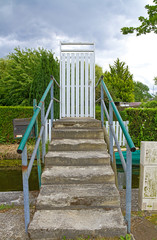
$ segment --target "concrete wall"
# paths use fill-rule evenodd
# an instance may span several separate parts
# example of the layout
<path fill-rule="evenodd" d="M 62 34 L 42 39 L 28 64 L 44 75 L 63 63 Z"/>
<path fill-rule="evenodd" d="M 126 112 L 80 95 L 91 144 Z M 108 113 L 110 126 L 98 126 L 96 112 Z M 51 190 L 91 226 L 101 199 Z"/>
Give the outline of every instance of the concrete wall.
<path fill-rule="evenodd" d="M 140 165 L 140 177 L 139 196 L 139 206 L 141 209 L 142 210 L 157 210 L 157 142 L 141 142 L 141 146 Z"/>

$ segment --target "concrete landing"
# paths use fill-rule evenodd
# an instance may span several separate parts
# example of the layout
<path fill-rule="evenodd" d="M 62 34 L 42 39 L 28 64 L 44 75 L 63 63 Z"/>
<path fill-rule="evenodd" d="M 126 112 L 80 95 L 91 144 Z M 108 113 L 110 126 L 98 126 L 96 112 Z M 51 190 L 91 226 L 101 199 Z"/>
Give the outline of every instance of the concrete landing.
<path fill-rule="evenodd" d="M 108 211 L 101 209 L 93 209 L 91 210 L 39 210 L 35 213 L 34 218 L 29 227 L 29 231 L 32 240 L 35 239 L 44 239 L 54 240 L 61 239 L 65 236 L 67 238 L 73 238 L 81 236 L 84 236 L 84 238 L 91 237 L 101 237 L 105 236 L 108 237 L 124 235 L 126 234 L 126 229 L 122 215 L 120 209 L 112 210 Z"/>

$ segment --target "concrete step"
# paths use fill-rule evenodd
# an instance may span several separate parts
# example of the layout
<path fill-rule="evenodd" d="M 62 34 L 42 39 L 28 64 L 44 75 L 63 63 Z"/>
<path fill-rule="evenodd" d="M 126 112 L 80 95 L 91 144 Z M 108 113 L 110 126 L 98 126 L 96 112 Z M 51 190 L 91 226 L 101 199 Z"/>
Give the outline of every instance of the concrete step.
<path fill-rule="evenodd" d="M 42 185 L 40 191 L 39 195 L 37 199 L 36 208 L 41 210 L 58 209 L 80 209 L 101 207 L 106 208 L 111 208 L 120 207 L 120 200 L 119 193 L 115 185 L 116 184 L 63 184 L 61 185 Z"/>
<path fill-rule="evenodd" d="M 29 235 L 32 240 L 37 239 L 48 239 L 50 240 L 63 239 L 64 236 L 68 239 L 73 239 L 76 237 L 81 236 L 85 238 L 89 237 L 93 238 L 100 237 L 113 237 L 122 235 L 126 235 L 126 227 L 120 209 L 106 211 L 103 209 L 95 209 L 89 210 L 39 210 L 34 214 L 33 220 L 30 224 L 28 230 Z"/>
<path fill-rule="evenodd" d="M 110 156 L 107 152 L 103 151 L 60 151 L 50 151 L 52 152 L 48 152 L 45 157 L 45 166 L 77 166 L 96 165 L 109 165 L 110 163 Z"/>
<path fill-rule="evenodd" d="M 54 139 L 49 145 L 49 151 L 106 151 L 107 149 L 106 143 L 105 143 L 103 139 L 68 139 Z"/>
<path fill-rule="evenodd" d="M 104 134 L 102 129 L 101 128 L 85 129 L 71 129 L 63 128 L 57 129 L 53 128 L 52 131 L 52 139 L 71 139 L 69 138 L 76 139 L 104 139 Z"/>
<path fill-rule="evenodd" d="M 111 167 L 111 166 L 106 165 L 102 166 L 62 166 L 46 167 L 43 172 L 42 175 L 41 180 L 42 184 L 68 184 L 76 183 L 77 184 L 86 184 L 95 183 L 93 184 L 100 183 L 114 183 L 115 178 L 114 177 L 114 173 Z"/>
<path fill-rule="evenodd" d="M 61 119 L 60 119 L 54 122 L 53 125 L 54 128 L 76 128 L 74 129 L 82 128 L 86 128 L 84 129 L 91 128 L 101 128 L 101 122 L 98 120 L 90 118 L 63 118 Z"/>

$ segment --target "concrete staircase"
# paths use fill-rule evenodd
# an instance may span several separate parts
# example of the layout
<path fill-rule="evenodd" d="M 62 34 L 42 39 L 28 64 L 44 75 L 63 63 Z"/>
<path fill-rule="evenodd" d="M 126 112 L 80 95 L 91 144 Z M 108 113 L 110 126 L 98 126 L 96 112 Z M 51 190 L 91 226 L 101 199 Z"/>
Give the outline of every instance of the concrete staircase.
<path fill-rule="evenodd" d="M 37 201 L 35 214 L 31 223 L 30 223 L 28 231 L 31 239 L 61 239 L 64 237 L 72 239 L 79 236 L 87 237 L 89 236 L 94 237 L 101 236 L 108 237 L 126 235 L 126 228 L 120 207 L 120 200 L 118 191 L 115 185 L 114 174 L 110 164 L 110 157 L 107 151 L 106 144 L 104 141 L 104 136 L 100 121 L 88 118 L 65 118 L 54 123 L 54 127 L 52 133 L 52 141 L 49 146 L 49 151 L 45 158 L 45 168 L 42 175 L 42 186 Z"/>

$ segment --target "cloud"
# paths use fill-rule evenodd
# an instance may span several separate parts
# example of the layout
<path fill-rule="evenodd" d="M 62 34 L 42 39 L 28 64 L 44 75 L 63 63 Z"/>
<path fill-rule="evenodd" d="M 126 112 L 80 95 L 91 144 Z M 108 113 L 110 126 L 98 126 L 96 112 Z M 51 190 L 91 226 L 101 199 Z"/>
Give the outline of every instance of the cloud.
<path fill-rule="evenodd" d="M 53 50 L 56 54 L 56 56 L 59 56 L 59 41 L 88 41 L 95 42 L 96 46 L 96 62 L 107 69 L 109 64 L 112 64 L 118 57 L 129 65 L 131 71 L 134 75 L 135 80 L 139 80 L 151 85 L 151 88 L 153 83 L 152 81 L 153 77 L 157 75 L 155 63 L 155 51 L 152 46 L 156 46 L 156 36 L 147 37 L 147 35 L 142 37 L 128 36 L 121 35 L 120 29 L 125 26 L 134 26 L 139 24 L 138 19 L 140 15 L 146 16 L 146 11 L 144 6 L 153 1 L 141 0 L 70 0 L 6 0 L 4 1 L 0 1 L 0 57 L 4 57 L 17 46 L 32 48 L 42 47 Z"/>

